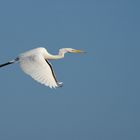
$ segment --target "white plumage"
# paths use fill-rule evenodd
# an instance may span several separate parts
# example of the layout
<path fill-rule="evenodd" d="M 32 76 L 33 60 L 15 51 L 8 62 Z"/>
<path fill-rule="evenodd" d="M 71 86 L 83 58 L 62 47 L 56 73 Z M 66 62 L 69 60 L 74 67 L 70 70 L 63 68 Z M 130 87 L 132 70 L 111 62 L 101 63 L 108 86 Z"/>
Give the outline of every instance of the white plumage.
<path fill-rule="evenodd" d="M 56 77 L 51 64 L 47 61 L 49 60 L 56 59 L 60 59 L 64 57 L 64 54 L 68 52 L 73 53 L 80 53 L 84 51 L 77 50 L 70 48 L 64 48 L 59 50 L 59 54 L 57 55 L 53 55 L 49 54 L 45 48 L 36 48 L 21 54 L 14 60 L 13 60 L 1 65 L 0 66 L 1 67 L 14 63 L 17 61 L 18 61 L 22 70 L 28 75 L 32 77 L 32 78 L 40 83 L 46 85 L 44 86 L 49 86 L 50 88 L 54 88 L 62 86 L 62 83 L 57 81 Z"/>

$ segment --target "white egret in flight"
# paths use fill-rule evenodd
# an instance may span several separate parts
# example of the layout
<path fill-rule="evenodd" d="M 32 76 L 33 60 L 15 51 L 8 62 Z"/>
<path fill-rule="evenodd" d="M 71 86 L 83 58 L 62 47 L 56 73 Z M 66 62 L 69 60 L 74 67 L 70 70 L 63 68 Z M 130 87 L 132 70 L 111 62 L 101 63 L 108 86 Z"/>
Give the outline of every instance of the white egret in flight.
<path fill-rule="evenodd" d="M 41 47 L 42 48 L 36 48 L 31 50 L 24 53 L 22 53 L 15 59 L 6 63 L 0 65 L 0 67 L 1 67 L 18 62 L 19 62 L 21 69 L 28 75 L 32 77 L 32 78 L 40 83 L 46 85 L 44 86 L 49 86 L 51 88 L 61 87 L 62 86 L 62 82 L 58 82 L 56 78 L 56 76 L 52 67 L 52 66 L 48 60 L 54 60 L 64 58 L 64 54 L 67 53 L 82 53 L 84 52 L 80 50 L 76 50 L 71 48 L 64 48 L 60 49 L 58 55 L 53 55 L 49 54 L 47 50 L 46 49 Z"/>

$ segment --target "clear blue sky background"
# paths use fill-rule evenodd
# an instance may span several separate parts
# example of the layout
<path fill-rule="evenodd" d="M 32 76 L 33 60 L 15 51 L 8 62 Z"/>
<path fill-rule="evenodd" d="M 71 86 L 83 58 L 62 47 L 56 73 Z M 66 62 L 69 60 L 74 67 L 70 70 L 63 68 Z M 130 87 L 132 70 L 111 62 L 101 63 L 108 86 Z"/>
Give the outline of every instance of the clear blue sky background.
<path fill-rule="evenodd" d="M 45 47 L 53 54 L 57 53 L 59 48 L 71 47 L 78 49 L 82 49 L 88 52 L 86 55 L 67 54 L 64 60 L 52 61 L 56 73 L 59 80 L 64 82 L 63 88 L 52 90 L 37 83 L 23 73 L 17 64 L 0 69 L 0 129 L 0 140 L 140 140 L 140 134 L 139 132 L 140 128 L 140 68 L 140 7 L 139 9 L 140 2 L 136 0 L 63 0 L 0 0 L 0 64 L 14 58 L 20 53 L 38 47 Z"/>

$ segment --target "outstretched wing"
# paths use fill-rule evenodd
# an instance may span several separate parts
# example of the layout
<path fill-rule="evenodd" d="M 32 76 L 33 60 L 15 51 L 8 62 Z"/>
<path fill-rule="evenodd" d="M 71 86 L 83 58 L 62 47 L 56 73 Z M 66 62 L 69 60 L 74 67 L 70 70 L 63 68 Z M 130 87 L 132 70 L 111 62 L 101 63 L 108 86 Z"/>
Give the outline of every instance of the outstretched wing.
<path fill-rule="evenodd" d="M 51 65 L 48 61 L 44 59 L 42 55 L 38 54 L 34 54 L 36 55 L 32 55 L 27 57 L 21 57 L 19 60 L 20 65 L 22 70 L 27 74 L 31 76 L 32 78 L 40 83 L 50 87 L 51 88 L 55 88 L 60 86 L 59 82 L 56 79 L 56 77 L 53 70 Z"/>

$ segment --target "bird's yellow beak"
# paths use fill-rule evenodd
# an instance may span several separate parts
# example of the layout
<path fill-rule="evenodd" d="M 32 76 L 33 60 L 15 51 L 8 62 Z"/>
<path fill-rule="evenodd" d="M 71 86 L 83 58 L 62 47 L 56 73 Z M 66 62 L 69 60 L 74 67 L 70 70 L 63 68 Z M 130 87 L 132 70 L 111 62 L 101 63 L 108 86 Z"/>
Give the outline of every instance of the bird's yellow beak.
<path fill-rule="evenodd" d="M 72 50 L 73 53 L 85 53 L 85 51 L 79 50 Z"/>

